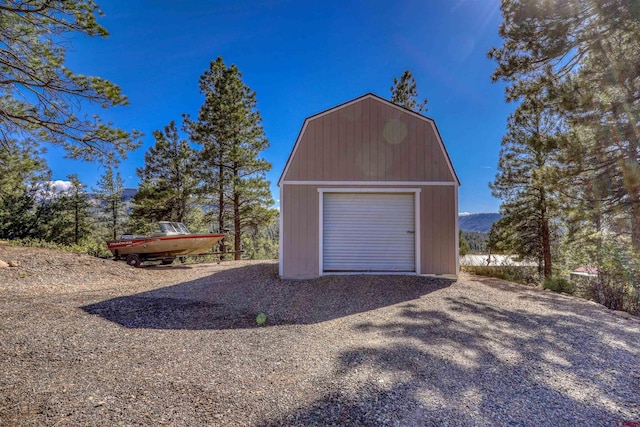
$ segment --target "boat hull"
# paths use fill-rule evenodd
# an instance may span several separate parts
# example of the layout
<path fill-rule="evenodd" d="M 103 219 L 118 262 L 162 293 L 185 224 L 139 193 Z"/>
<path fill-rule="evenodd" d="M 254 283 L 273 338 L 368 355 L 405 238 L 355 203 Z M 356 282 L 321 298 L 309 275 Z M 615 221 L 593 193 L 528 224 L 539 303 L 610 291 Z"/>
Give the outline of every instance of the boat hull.
<path fill-rule="evenodd" d="M 188 255 L 196 255 L 205 253 L 211 250 L 224 236 L 223 234 L 193 234 L 189 235 L 169 236 L 156 237 L 154 236 L 145 236 L 109 241 L 106 242 L 108 248 L 116 258 L 126 257 L 127 255 L 134 254 L 139 256 L 144 259 L 149 258 L 167 258 Z"/>

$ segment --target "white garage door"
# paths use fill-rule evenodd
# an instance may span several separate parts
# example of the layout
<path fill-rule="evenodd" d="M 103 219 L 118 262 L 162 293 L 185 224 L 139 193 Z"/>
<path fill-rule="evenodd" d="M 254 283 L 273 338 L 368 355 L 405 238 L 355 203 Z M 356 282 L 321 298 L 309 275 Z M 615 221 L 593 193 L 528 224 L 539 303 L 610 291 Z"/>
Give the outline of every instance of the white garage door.
<path fill-rule="evenodd" d="M 415 221 L 414 194 L 376 193 L 324 193 L 323 204 L 323 272 L 415 272 Z"/>

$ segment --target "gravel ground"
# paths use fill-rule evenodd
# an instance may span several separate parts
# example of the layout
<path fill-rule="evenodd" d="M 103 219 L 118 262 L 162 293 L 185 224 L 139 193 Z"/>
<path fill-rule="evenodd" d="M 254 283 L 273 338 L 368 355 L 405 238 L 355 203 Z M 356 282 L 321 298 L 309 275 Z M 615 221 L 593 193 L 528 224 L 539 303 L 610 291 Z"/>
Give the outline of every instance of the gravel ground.
<path fill-rule="evenodd" d="M 19 266 L 0 268 L 0 425 L 239 425 L 262 426 L 294 425 L 549 426 L 617 426 L 640 421 L 640 323 L 638 318 L 624 318 L 594 303 L 502 281 L 462 274 L 458 281 L 404 276 L 337 276 L 305 281 L 279 281 L 276 262 L 248 262 L 133 268 L 121 263 L 49 250 L 0 246 L 0 259 Z M 255 325 L 257 313 L 267 314 L 265 325 Z"/>

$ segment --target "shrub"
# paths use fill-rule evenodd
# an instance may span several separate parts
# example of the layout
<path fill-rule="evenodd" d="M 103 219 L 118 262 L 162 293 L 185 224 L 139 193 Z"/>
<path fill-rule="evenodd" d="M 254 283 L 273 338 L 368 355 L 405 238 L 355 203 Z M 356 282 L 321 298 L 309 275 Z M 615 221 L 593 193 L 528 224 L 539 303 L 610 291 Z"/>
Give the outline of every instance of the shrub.
<path fill-rule="evenodd" d="M 97 257 L 104 258 L 112 257 L 111 253 L 108 249 L 105 242 L 101 239 L 91 240 L 87 240 L 79 244 L 66 245 L 47 241 L 39 239 L 28 238 L 26 239 L 17 239 L 9 241 L 9 244 L 13 246 L 44 248 L 61 250 L 74 253 L 86 254 Z"/>
<path fill-rule="evenodd" d="M 549 277 L 544 280 L 542 284 L 542 288 L 551 290 L 555 292 L 561 293 L 562 292 L 570 294 L 574 294 L 576 290 L 575 284 L 564 278 L 560 277 Z"/>
<path fill-rule="evenodd" d="M 634 249 L 628 234 L 615 234 L 610 231 L 598 231 L 584 227 L 566 243 L 565 258 L 568 269 L 572 269 L 578 266 L 587 266 L 597 270 L 598 277 L 591 277 L 571 278 L 577 285 L 576 294 L 604 305 L 610 309 L 626 311 L 633 314 L 640 314 L 640 253 Z"/>
<path fill-rule="evenodd" d="M 465 271 L 483 276 L 492 277 L 528 285 L 537 282 L 538 275 L 536 267 L 528 267 L 516 266 L 502 265 L 500 266 L 463 266 L 463 270 Z"/>
<path fill-rule="evenodd" d="M 579 283 L 577 288 L 579 294 L 585 298 L 595 301 L 611 309 L 626 311 L 632 314 L 640 314 L 640 293 L 634 283 L 627 280 L 623 276 L 601 271 L 597 278 L 582 279 Z"/>

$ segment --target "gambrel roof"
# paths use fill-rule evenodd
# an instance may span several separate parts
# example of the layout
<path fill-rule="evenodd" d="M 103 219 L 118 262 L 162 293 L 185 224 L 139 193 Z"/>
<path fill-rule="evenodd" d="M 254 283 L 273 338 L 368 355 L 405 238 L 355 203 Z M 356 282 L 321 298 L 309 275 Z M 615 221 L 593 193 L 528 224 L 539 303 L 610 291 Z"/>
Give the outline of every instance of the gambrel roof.
<path fill-rule="evenodd" d="M 292 180 L 357 181 L 363 184 L 376 180 L 397 181 L 443 181 L 461 185 L 438 129 L 434 120 L 406 108 L 397 105 L 372 93 L 368 93 L 362 96 L 306 118 L 304 122 L 278 182 L 278 186 Z M 399 178 L 400 174 L 397 170 L 407 167 L 407 162 L 411 162 L 415 173 L 401 172 L 407 179 Z M 295 166 L 297 156 L 304 157 L 311 167 Z M 363 162 L 361 153 L 363 148 L 370 157 L 358 171 L 357 162 Z M 323 172 L 316 162 L 336 163 Z M 415 166 L 415 162 L 428 162 L 431 157 L 432 163 L 421 165 L 426 172 L 420 173 L 421 168 Z M 300 148 L 305 144 L 310 145 L 315 144 L 314 152 L 300 153 L 311 148 Z M 420 148 L 410 147 L 411 152 L 407 152 L 407 144 L 414 144 Z M 337 155 L 333 152 L 338 150 L 345 152 Z M 348 144 L 357 144 L 354 146 L 344 147 Z M 374 164 L 385 161 L 384 165 Z M 400 139 L 404 145 L 397 144 Z M 364 110 L 370 112 L 365 116 Z M 358 123 L 361 129 L 357 129 Z"/>

